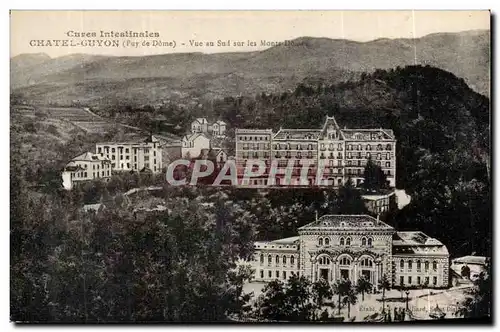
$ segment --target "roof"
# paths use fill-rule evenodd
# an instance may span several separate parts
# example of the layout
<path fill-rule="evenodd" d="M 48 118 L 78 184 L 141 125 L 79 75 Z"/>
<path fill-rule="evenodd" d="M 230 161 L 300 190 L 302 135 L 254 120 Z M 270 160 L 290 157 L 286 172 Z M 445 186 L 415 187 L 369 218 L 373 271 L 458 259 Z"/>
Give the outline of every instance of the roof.
<path fill-rule="evenodd" d="M 465 256 L 454 259 L 453 258 L 453 263 L 467 264 L 482 265 L 486 265 L 488 258 L 483 256 L 476 256 L 468 255 L 470 256 Z"/>
<path fill-rule="evenodd" d="M 379 128 L 381 129 L 341 129 L 342 133 L 346 139 L 363 141 L 380 140 L 393 140 L 395 139 L 393 131 L 389 129 L 385 129 Z"/>
<path fill-rule="evenodd" d="M 206 118 L 197 118 L 192 122 L 199 122 L 201 124 L 208 124 L 208 120 L 207 122 Z"/>
<path fill-rule="evenodd" d="M 99 203 L 95 203 L 97 204 L 87 204 L 83 206 L 82 210 L 86 212 L 93 211 L 98 211 L 103 204 Z"/>
<path fill-rule="evenodd" d="M 370 194 L 362 195 L 361 197 L 366 200 L 376 201 L 378 200 L 387 198 L 395 194 L 393 193 L 395 192 L 391 192 L 391 193 L 383 195 L 378 194 Z"/>
<path fill-rule="evenodd" d="M 82 167 L 78 165 L 74 166 L 73 165 L 69 165 L 64 168 L 64 171 L 75 172 L 80 170 L 84 170 L 84 168 L 82 168 Z"/>
<path fill-rule="evenodd" d="M 315 141 L 318 139 L 321 132 L 321 129 L 284 129 L 280 128 L 280 130 L 274 135 L 273 139 L 293 139 L 308 140 Z"/>
<path fill-rule="evenodd" d="M 393 228 L 387 224 L 368 215 L 324 215 L 315 221 L 299 228 L 299 230 L 316 229 L 351 229 L 355 228 L 372 229 L 376 229 L 393 230 Z"/>
<path fill-rule="evenodd" d="M 430 237 L 424 233 L 420 231 L 401 231 L 396 233 L 392 243 L 395 245 L 401 245 L 405 246 L 412 245 L 444 245 L 440 241 L 434 238 Z"/>
<path fill-rule="evenodd" d="M 224 122 L 225 121 L 219 120 L 215 122 L 216 124 L 221 125 L 226 125 L 226 123 Z"/>
<path fill-rule="evenodd" d="M 108 161 L 110 160 L 98 154 L 95 154 L 91 152 L 86 152 L 73 158 L 72 161 Z"/>
<path fill-rule="evenodd" d="M 295 237 L 291 237 L 275 240 L 270 242 L 280 244 L 293 244 L 299 241 L 299 236 L 293 236 Z"/>
<path fill-rule="evenodd" d="M 207 136 L 202 133 L 193 133 L 191 134 L 185 135 L 182 139 L 182 140 L 191 141 L 196 139 L 201 136 L 207 139 L 210 139 Z"/>

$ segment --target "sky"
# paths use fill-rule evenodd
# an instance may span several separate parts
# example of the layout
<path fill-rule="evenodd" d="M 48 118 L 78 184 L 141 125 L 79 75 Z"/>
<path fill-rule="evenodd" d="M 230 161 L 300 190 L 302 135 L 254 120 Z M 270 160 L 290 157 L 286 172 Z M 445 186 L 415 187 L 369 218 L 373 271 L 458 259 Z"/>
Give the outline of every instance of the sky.
<path fill-rule="evenodd" d="M 364 42 L 381 38 L 411 38 L 439 32 L 455 32 L 480 29 L 490 29 L 490 11 L 236 11 L 12 11 L 10 17 L 10 55 L 15 56 L 22 53 L 45 53 L 52 57 L 56 57 L 77 53 L 82 53 L 124 56 L 133 56 L 172 53 L 195 52 L 213 53 L 220 52 L 254 51 L 268 48 L 261 45 L 261 41 L 280 41 L 289 40 L 304 36 L 312 37 L 343 38 Z M 100 30 L 107 31 L 130 31 L 139 32 L 146 31 L 159 33 L 159 38 L 99 38 Z M 87 46 L 89 38 L 104 43 L 104 39 L 113 39 L 119 42 L 119 47 Z M 68 33 L 79 32 L 96 33 L 98 37 L 68 37 Z M 68 46 L 47 46 L 47 40 L 67 40 Z M 190 41 L 203 42 L 213 42 L 215 46 L 191 46 Z M 229 41 L 230 46 L 216 46 L 219 41 Z"/>

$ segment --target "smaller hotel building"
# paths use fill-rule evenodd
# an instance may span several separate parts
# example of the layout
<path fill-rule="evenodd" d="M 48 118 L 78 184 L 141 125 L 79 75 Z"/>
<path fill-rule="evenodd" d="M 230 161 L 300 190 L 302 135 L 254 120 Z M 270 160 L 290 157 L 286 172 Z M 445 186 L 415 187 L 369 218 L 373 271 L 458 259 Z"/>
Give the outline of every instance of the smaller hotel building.
<path fill-rule="evenodd" d="M 293 272 L 305 276 L 314 282 L 321 278 L 331 283 L 341 279 L 348 279 L 355 283 L 362 277 L 368 279 L 376 289 L 383 275 L 387 276 L 392 287 L 415 287 L 444 288 L 449 286 L 449 256 L 446 246 L 436 239 L 432 238 L 421 232 L 399 232 L 389 225 L 368 215 L 326 215 L 300 228 L 298 236 L 267 242 L 255 242 L 255 252 L 251 264 L 255 272 L 253 280 L 267 282 L 276 279 L 287 280 Z"/>
<path fill-rule="evenodd" d="M 154 173 L 161 173 L 162 169 L 162 151 L 159 140 L 154 136 L 152 135 L 143 141 L 127 142 L 116 142 L 96 143 L 96 154 L 110 160 L 112 169 L 114 171 L 136 171 L 149 170 Z"/>

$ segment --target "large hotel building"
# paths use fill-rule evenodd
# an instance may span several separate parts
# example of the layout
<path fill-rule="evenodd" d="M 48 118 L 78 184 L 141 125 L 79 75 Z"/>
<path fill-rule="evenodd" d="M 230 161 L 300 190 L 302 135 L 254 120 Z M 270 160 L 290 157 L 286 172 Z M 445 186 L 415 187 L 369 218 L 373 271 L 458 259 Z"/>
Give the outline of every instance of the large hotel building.
<path fill-rule="evenodd" d="M 408 231 L 400 232 L 382 221 L 367 215 L 326 215 L 298 229 L 298 236 L 272 241 L 254 242 L 255 252 L 250 264 L 255 271 L 253 280 L 266 282 L 277 279 L 286 280 L 294 273 L 307 277 L 313 282 L 322 279 L 332 283 L 337 280 L 348 279 L 355 283 L 363 276 L 377 288 L 384 274 L 392 287 L 411 287 L 444 288 L 449 287 L 449 252 L 442 242 L 419 231 Z"/>
<path fill-rule="evenodd" d="M 252 186 L 275 185 L 315 185 L 318 169 L 322 169 L 323 185 L 341 186 L 350 177 L 357 187 L 363 182 L 364 168 L 369 159 L 378 164 L 386 175 L 390 187 L 395 187 L 396 181 L 396 141 L 393 131 L 389 129 L 340 129 L 334 117 L 328 116 L 322 128 L 316 129 L 287 129 L 281 128 L 275 133 L 270 129 L 236 129 L 236 164 L 239 176 L 239 184 Z M 263 176 L 244 179 L 243 175 L 248 160 L 252 159 L 259 159 L 265 161 L 267 167 Z M 300 181 L 301 171 L 308 175 Z M 287 176 L 287 166 L 291 171 L 291 176 Z M 272 170 L 271 165 L 277 165 L 277 170 Z M 307 171 L 302 171 L 305 165 L 309 165 Z"/>

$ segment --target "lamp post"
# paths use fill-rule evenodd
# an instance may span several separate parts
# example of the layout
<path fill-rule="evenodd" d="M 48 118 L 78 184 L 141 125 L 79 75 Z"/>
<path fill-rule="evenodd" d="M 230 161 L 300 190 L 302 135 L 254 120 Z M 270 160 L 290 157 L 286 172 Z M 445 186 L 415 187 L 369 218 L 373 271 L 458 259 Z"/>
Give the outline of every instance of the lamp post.
<path fill-rule="evenodd" d="M 409 290 L 407 290 L 405 291 L 406 297 L 406 309 L 408 312 L 409 308 L 409 292 L 410 294 Z"/>

